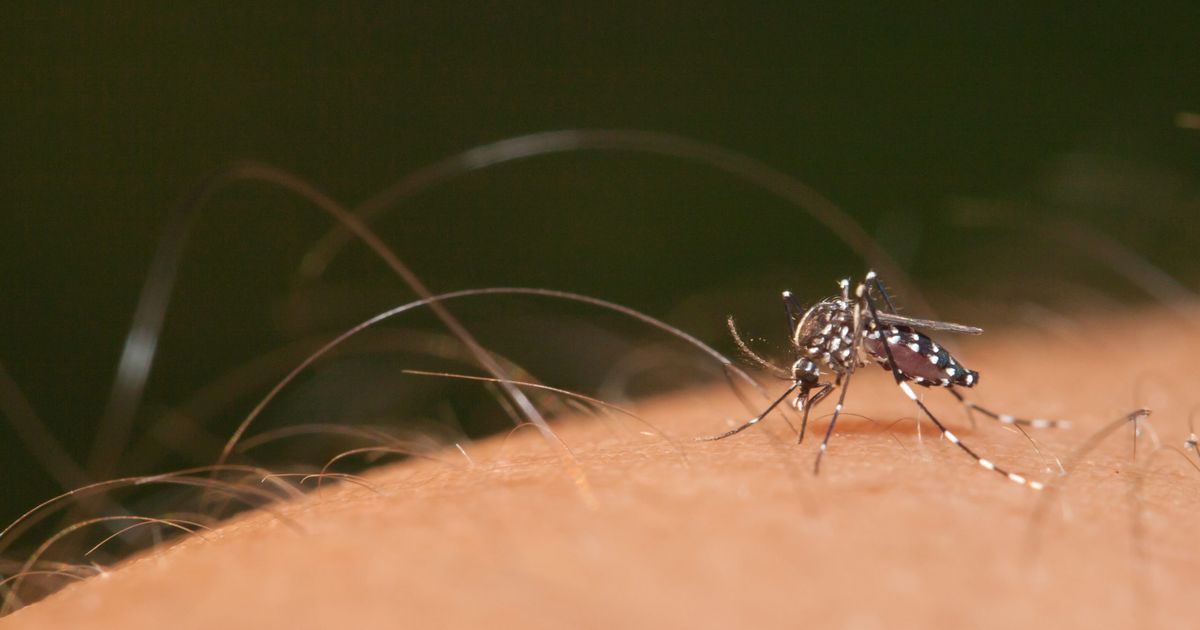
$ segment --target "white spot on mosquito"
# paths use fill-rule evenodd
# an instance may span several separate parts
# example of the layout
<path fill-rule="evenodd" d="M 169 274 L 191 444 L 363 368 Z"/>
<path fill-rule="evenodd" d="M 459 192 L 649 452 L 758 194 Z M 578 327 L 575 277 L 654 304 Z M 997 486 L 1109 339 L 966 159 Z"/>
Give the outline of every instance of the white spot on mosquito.
<path fill-rule="evenodd" d="M 936 355 L 930 355 L 928 358 L 931 363 L 936 366 L 939 362 L 939 357 Z"/>
<path fill-rule="evenodd" d="M 841 338 L 833 338 L 830 344 L 830 349 L 836 351 L 840 347 L 841 343 Z"/>
<path fill-rule="evenodd" d="M 1016 419 L 1012 416 L 1007 414 L 1000 414 L 997 419 L 1000 423 L 1005 424 L 1015 424 Z"/>
<path fill-rule="evenodd" d="M 907 345 L 909 346 L 908 347 L 915 352 L 919 352 L 920 348 L 919 344 L 915 343 L 911 343 Z"/>
<path fill-rule="evenodd" d="M 1042 482 L 1033 481 L 1028 483 L 1029 487 L 1034 490 L 1043 490 L 1045 486 Z"/>
<path fill-rule="evenodd" d="M 995 470 L 995 464 L 989 460 L 981 458 L 977 461 L 982 467 L 988 470 Z"/>
<path fill-rule="evenodd" d="M 851 352 L 850 348 L 846 348 L 842 350 L 840 354 L 843 359 L 848 358 Z"/>
<path fill-rule="evenodd" d="M 973 384 L 976 378 L 974 374 L 968 373 L 968 374 L 965 378 L 965 382 L 968 386 Z"/>
<path fill-rule="evenodd" d="M 832 323 L 828 323 L 821 331 L 822 334 L 829 334 L 832 330 L 833 325 Z"/>
<path fill-rule="evenodd" d="M 1017 474 L 1013 473 L 1008 473 L 1008 478 L 1012 481 L 1019 484 L 1025 485 L 1028 481 L 1023 477 Z"/>
<path fill-rule="evenodd" d="M 915 342 L 916 341 L 920 341 L 920 335 L 914 332 L 910 334 L 910 339 Z"/>
<path fill-rule="evenodd" d="M 932 352 L 939 353 L 940 353 L 941 349 L 940 348 L 936 343 L 932 342 L 931 343 L 931 348 Z"/>
<path fill-rule="evenodd" d="M 814 346 L 809 348 L 808 347 L 807 353 L 813 355 L 817 354 L 820 350 L 819 347 Z"/>
<path fill-rule="evenodd" d="M 1052 421 L 1044 419 L 1033 419 L 1030 421 L 1030 425 L 1035 428 L 1048 428 L 1054 424 Z"/>
<path fill-rule="evenodd" d="M 943 433 L 944 437 L 949 441 L 954 444 L 959 444 L 960 442 L 959 438 L 955 434 L 948 430 L 945 430 Z"/>
<path fill-rule="evenodd" d="M 899 385 L 900 389 L 912 400 L 917 401 L 917 396 L 907 382 L 901 382 Z"/>
<path fill-rule="evenodd" d="M 945 368 L 945 371 L 947 375 L 952 377 L 956 375 L 957 372 L 956 369 L 952 366 Z"/>
<path fill-rule="evenodd" d="M 899 335 L 895 335 L 888 338 L 887 341 L 890 344 L 897 344 L 901 341 Z"/>

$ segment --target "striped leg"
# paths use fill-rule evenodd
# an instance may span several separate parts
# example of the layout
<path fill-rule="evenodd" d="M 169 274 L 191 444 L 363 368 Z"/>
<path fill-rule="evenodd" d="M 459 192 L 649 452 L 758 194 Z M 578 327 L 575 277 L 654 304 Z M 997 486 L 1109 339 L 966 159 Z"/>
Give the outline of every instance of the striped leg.
<path fill-rule="evenodd" d="M 838 376 L 841 389 L 838 400 L 814 462 L 814 475 L 819 474 L 819 466 L 838 418 L 844 406 L 844 402 L 857 361 L 857 356 L 852 356 L 844 373 Z M 856 304 L 853 317 L 852 336 L 856 348 L 862 344 L 862 322 L 864 314 L 860 304 Z M 848 281 L 842 281 L 843 295 L 848 295 Z"/>
<path fill-rule="evenodd" d="M 943 437 L 960 448 L 977 462 L 981 467 L 1004 476 L 1012 482 L 1027 486 L 1034 490 L 1043 490 L 1045 486 L 1040 482 L 1030 480 L 1023 476 L 1006 470 L 995 465 L 991 460 L 981 457 L 965 444 L 961 442 L 959 438 L 942 424 L 922 402 L 909 384 L 897 369 L 889 344 L 882 344 L 887 356 L 890 368 L 898 387 L 916 404 L 941 433 Z M 859 288 L 859 297 L 865 302 L 870 315 L 878 325 L 877 312 L 868 287 L 864 286 Z M 871 271 L 865 276 L 864 285 L 873 284 L 876 288 L 880 287 L 875 272 Z"/>
<path fill-rule="evenodd" d="M 961 403 L 966 407 L 969 416 L 976 411 L 1004 425 L 1019 425 L 1039 429 L 1051 428 L 1056 429 L 1067 429 L 1071 428 L 1071 422 L 1067 420 L 1027 419 L 992 411 L 968 400 L 952 386 L 947 386 L 946 389 Z"/>
<path fill-rule="evenodd" d="M 771 403 L 763 412 L 741 425 L 724 433 L 718 435 L 696 438 L 696 441 L 714 441 L 726 438 L 741 432 L 755 425 L 766 416 L 795 390 L 803 385 L 803 381 L 796 381 L 780 396 Z"/>
<path fill-rule="evenodd" d="M 829 424 L 819 447 L 819 450 L 814 462 L 814 475 L 819 474 L 819 469 L 822 458 L 827 449 L 827 445 L 840 414 L 844 406 L 844 401 L 850 382 L 850 378 L 853 372 L 853 368 L 846 373 L 846 377 L 843 384 Z"/>
<path fill-rule="evenodd" d="M 801 396 L 797 397 L 797 409 L 803 411 L 801 427 L 798 433 L 797 445 L 802 443 L 805 435 L 808 420 L 811 409 L 821 402 L 830 392 L 835 385 L 831 383 L 826 382 L 818 384 L 822 387 L 817 393 L 806 399 L 804 395 L 808 392 L 802 392 Z M 840 384 L 840 376 L 838 381 Z"/>
<path fill-rule="evenodd" d="M 798 325 L 803 318 L 805 310 L 795 297 L 790 291 L 783 291 L 782 296 L 788 321 L 789 331 L 789 335 L 794 335 Z"/>

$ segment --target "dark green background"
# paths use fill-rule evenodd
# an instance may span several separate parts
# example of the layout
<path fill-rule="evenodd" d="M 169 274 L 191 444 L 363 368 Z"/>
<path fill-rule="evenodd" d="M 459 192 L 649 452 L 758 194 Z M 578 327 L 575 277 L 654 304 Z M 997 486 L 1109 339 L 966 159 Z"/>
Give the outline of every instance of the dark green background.
<path fill-rule="evenodd" d="M 637 128 L 670 132 L 733 148 L 798 177 L 845 208 L 888 248 L 946 310 L 974 299 L 1054 301 L 1049 277 L 1131 301 L 1139 295 L 1091 261 L 1036 234 L 1045 218 L 1066 218 L 1099 228 L 1191 286 L 1196 285 L 1200 133 L 1176 126 L 1177 113 L 1200 110 L 1197 9 L 1136 6 L 1117 12 L 1006 8 L 930 11 L 635 3 L 418 5 L 233 7 L 183 10 L 162 4 L 37 4 L 3 9 L 0 117 L 3 163 L 0 227 L 0 358 L 71 453 L 85 456 L 139 288 L 170 209 L 205 176 L 230 160 L 252 157 L 289 169 L 347 203 L 359 202 L 412 169 L 474 145 L 532 131 L 573 127 Z M 719 342 L 727 312 L 778 324 L 777 290 L 822 294 L 842 275 L 861 273 L 864 264 L 821 227 L 773 197 L 706 168 L 659 158 L 594 153 L 540 158 L 473 174 L 423 195 L 379 230 L 435 290 L 498 284 L 573 289 L 642 308 Z M 301 201 L 258 184 L 222 192 L 205 212 L 188 252 L 139 432 L 159 411 L 236 364 L 294 334 L 278 324 L 291 270 L 328 221 Z M 0 436 L 0 522 L 55 492 L 56 487 L 5 430 Z M 330 283 L 373 296 L 338 325 L 408 296 L 372 258 L 356 250 L 335 265 Z M 559 350 L 588 362 L 590 347 L 566 343 Z M 474 313 L 502 318 L 504 305 Z"/>

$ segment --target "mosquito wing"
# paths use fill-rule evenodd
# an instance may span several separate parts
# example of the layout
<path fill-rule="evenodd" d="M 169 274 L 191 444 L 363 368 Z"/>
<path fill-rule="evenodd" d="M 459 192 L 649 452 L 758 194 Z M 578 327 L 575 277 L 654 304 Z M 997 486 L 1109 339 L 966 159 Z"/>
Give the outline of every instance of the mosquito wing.
<path fill-rule="evenodd" d="M 940 331 L 976 335 L 984 333 L 981 328 L 953 323 L 915 318 L 890 313 L 878 312 L 877 317 L 881 323 L 901 325 L 933 331 Z"/>

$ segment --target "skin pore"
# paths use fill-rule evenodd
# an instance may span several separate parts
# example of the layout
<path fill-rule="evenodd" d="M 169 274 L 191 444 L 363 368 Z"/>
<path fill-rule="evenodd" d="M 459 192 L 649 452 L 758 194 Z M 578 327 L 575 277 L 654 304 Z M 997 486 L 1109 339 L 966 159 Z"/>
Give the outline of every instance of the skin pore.
<path fill-rule="evenodd" d="M 919 437 L 913 420 L 919 412 L 883 371 L 870 367 L 857 373 L 818 478 L 812 475 L 812 460 L 830 408 L 819 409 L 801 446 L 778 413 L 731 439 L 696 443 L 693 438 L 719 433 L 748 418 L 747 410 L 724 388 L 698 389 L 640 402 L 632 410 L 671 440 L 620 412 L 551 423 L 587 475 L 584 487 L 566 473 L 560 454 L 530 429 L 462 446 L 469 458 L 449 447 L 436 461 L 416 459 L 365 474 L 371 488 L 331 483 L 305 497 L 236 518 L 213 532 L 149 552 L 0 620 L 0 628 L 324 627 L 975 627 L 1192 627 L 1200 566 L 1200 471 L 1170 447 L 1183 447 L 1194 397 L 1188 377 L 1200 342 L 1170 313 L 1142 312 L 1084 320 L 1069 331 L 1033 329 L 960 341 L 959 359 L 983 375 L 968 399 L 1014 415 L 1072 419 L 1070 431 L 1030 431 L 1039 446 L 979 415 L 973 429 L 962 407 L 943 391 L 919 389 L 924 401 L 969 446 L 994 461 L 1050 485 L 1041 494 L 988 474 L 924 422 Z M 1122 426 L 1090 452 L 1074 457 L 1072 451 L 1105 426 L 1142 406 L 1153 408 L 1134 455 L 1131 426 Z M 1062 478 L 1056 456 L 1071 473 Z"/>

